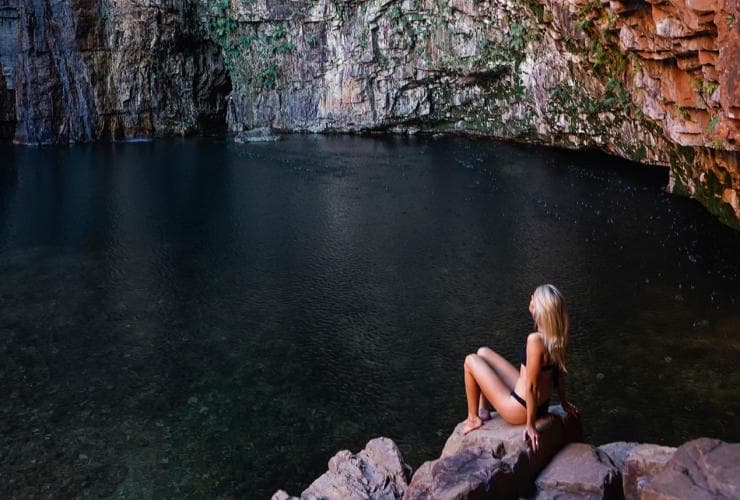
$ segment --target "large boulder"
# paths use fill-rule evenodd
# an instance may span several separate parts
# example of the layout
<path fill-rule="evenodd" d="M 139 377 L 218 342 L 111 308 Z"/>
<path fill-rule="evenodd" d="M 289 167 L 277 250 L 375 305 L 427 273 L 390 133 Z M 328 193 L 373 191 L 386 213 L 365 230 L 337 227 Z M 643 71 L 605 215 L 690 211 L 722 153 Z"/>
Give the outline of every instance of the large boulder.
<path fill-rule="evenodd" d="M 626 457 L 622 471 L 624 496 L 628 500 L 635 500 L 639 499 L 644 486 L 650 482 L 654 476 L 662 471 L 673 456 L 677 448 L 661 446 L 653 444 L 641 444 L 634 447 Z"/>
<path fill-rule="evenodd" d="M 388 438 L 381 437 L 370 440 L 362 451 L 356 454 L 346 450 L 338 452 L 328 463 L 328 471 L 318 478 L 302 493 L 300 498 L 353 499 L 398 499 L 402 497 L 408 485 L 411 469 L 404 461 L 396 444 Z M 280 490 L 273 495 L 273 500 L 285 500 L 291 498 L 284 490 Z"/>
<path fill-rule="evenodd" d="M 466 435 L 462 433 L 464 422 L 459 423 L 448 439 L 439 459 L 422 465 L 412 479 L 404 498 L 475 498 L 480 496 L 487 498 L 515 498 L 532 494 L 533 482 L 538 473 L 565 444 L 582 439 L 580 421 L 564 412 L 560 406 L 552 406 L 548 415 L 537 420 L 536 426 L 540 436 L 540 448 L 535 454 L 523 439 L 523 425 L 515 426 L 508 424 L 500 416 L 495 416 L 480 428 Z M 490 471 L 493 463 L 495 471 Z M 476 472 L 471 474 L 473 468 Z"/>
<path fill-rule="evenodd" d="M 740 443 L 726 443 L 715 439 L 701 438 L 686 443 L 678 448 L 661 472 L 656 475 L 642 490 L 640 496 L 641 500 L 665 500 L 682 499 L 707 500 L 740 499 Z"/>
<path fill-rule="evenodd" d="M 584 443 L 571 443 L 562 449 L 539 475 L 536 480 L 537 493 L 535 499 L 540 500 L 560 499 L 567 498 L 592 499 L 622 499 L 621 473 L 607 454 L 599 449 Z"/>

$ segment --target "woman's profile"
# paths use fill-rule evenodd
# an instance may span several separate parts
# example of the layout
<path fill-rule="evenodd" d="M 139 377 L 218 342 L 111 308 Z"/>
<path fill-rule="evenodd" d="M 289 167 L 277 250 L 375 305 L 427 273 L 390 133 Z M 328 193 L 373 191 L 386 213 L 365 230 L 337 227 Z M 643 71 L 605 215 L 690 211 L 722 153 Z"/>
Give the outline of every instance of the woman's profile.
<path fill-rule="evenodd" d="M 490 403 L 499 415 L 512 425 L 525 424 L 524 439 L 529 439 L 534 452 L 539 448 L 539 438 L 535 425 L 536 419 L 547 413 L 553 388 L 557 387 L 561 404 L 564 410 L 572 415 L 577 416 L 577 409 L 567 401 L 565 382 L 566 362 L 569 334 L 569 321 L 567 308 L 564 298 L 557 288 L 549 284 L 538 286 L 532 295 L 529 306 L 537 331 L 528 335 L 525 345 L 522 349 L 519 370 L 500 355 L 488 347 L 481 347 L 476 354 L 470 354 L 465 358 L 464 367 L 468 414 L 463 430 L 466 434 L 482 426 L 484 420 L 490 418 L 485 402 Z"/>

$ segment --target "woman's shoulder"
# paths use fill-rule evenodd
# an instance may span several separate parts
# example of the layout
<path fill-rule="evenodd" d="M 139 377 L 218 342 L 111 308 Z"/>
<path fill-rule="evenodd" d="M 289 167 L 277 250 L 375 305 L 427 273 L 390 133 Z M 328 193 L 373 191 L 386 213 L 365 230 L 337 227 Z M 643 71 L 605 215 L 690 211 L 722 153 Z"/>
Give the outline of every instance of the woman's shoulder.
<path fill-rule="evenodd" d="M 541 333 L 537 332 L 533 332 L 528 335 L 527 340 L 527 348 L 533 347 L 534 349 L 540 348 L 544 349 L 545 345 L 544 340 Z"/>

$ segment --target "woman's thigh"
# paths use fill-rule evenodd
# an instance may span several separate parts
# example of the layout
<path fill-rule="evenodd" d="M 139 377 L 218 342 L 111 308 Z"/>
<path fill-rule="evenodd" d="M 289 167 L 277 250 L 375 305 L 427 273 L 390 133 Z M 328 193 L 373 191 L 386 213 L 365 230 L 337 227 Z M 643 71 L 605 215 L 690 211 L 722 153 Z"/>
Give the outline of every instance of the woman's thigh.
<path fill-rule="evenodd" d="M 480 356 L 486 360 L 496 372 L 509 389 L 509 391 L 513 390 L 519 377 L 519 371 L 502 356 L 491 349 L 487 347 L 481 347 L 477 352 L 479 356 Z"/>
<path fill-rule="evenodd" d="M 484 397 L 504 419 L 513 424 L 523 423 L 526 418 L 526 411 L 523 406 L 511 397 L 511 391 L 489 364 L 483 357 L 476 355 L 470 355 L 466 360 L 468 368 L 475 379 Z"/>

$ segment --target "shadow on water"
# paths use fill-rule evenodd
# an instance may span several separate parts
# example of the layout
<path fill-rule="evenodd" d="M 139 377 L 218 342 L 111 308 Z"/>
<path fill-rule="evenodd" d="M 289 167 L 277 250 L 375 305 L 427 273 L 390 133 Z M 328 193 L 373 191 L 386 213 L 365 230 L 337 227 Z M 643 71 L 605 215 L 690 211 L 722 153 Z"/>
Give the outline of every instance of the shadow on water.
<path fill-rule="evenodd" d="M 326 469 L 326 462 L 340 448 L 359 449 L 373 436 L 393 437 L 413 467 L 435 457 L 465 409 L 461 367 L 465 354 L 488 344 L 512 359 L 532 326 L 526 308 L 532 288 L 545 281 L 557 284 L 568 298 L 573 327 L 569 388 L 585 416 L 587 438 L 596 443 L 622 439 L 675 444 L 702 434 L 736 441 L 740 379 L 734 363 L 738 357 L 740 236 L 715 220 L 695 202 L 665 194 L 666 172 L 605 157 L 477 140 L 295 136 L 274 144 L 240 146 L 223 139 L 194 139 L 53 148 L 5 148 L 0 185 L 0 391 L 0 495 L 37 496 L 212 497 L 222 495 L 266 497 L 281 486 L 296 494 Z"/>

